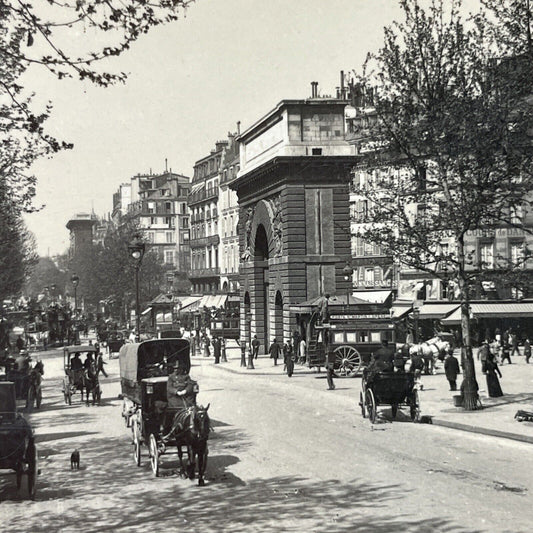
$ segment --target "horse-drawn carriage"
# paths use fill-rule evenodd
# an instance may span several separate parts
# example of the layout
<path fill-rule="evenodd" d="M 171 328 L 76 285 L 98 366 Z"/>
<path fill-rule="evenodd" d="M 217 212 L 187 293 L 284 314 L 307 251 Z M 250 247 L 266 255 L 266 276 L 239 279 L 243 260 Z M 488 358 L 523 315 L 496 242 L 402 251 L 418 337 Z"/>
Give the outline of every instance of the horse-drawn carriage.
<path fill-rule="evenodd" d="M 96 348 L 92 345 L 76 345 L 63 347 L 64 369 L 65 375 L 63 379 L 62 390 L 66 404 L 72 405 L 72 396 L 79 390 L 81 394 L 81 401 L 83 402 L 85 392 L 87 406 L 89 403 L 89 395 L 92 394 L 93 404 L 100 403 L 101 395 L 101 390 L 99 384 L 96 358 L 98 354 Z M 83 362 L 78 357 L 85 352 L 87 360 Z M 90 353 L 92 360 L 87 362 Z"/>
<path fill-rule="evenodd" d="M 121 349 L 119 357 L 123 405 L 122 413 L 126 426 L 132 428 L 132 439 L 134 446 L 134 459 L 137 466 L 141 465 L 142 444 L 146 445 L 149 450 L 150 465 L 155 476 L 159 476 L 160 460 L 172 445 L 176 447 L 183 472 L 191 479 L 195 477 L 196 457 L 198 458 L 198 485 L 204 485 L 203 477 L 207 460 L 207 440 L 210 427 L 206 408 L 196 406 L 188 409 L 174 410 L 168 407 L 167 396 L 167 383 L 169 375 L 176 364 L 188 373 L 190 366 L 190 345 L 188 340 L 175 338 L 149 340 L 139 343 L 125 344 Z M 174 423 L 176 416 L 187 417 L 189 421 L 177 430 Z M 183 449 L 187 452 L 188 464 L 183 464 Z"/>
<path fill-rule="evenodd" d="M 360 393 L 360 399 L 359 403 L 363 417 L 368 416 L 371 423 L 375 423 L 377 416 L 377 407 L 383 405 L 391 405 L 392 417 L 396 418 L 397 411 L 399 407 L 405 406 L 409 407 L 411 420 L 418 421 L 420 416 L 420 401 L 418 391 L 415 385 L 415 376 L 413 372 L 383 372 L 370 369 L 364 369 L 362 381 L 362 389 Z"/>
<path fill-rule="evenodd" d="M 17 357 L 9 357 L 5 364 L 5 380 L 13 383 L 17 400 L 26 400 L 26 407 L 33 408 L 34 403 L 39 409 L 42 401 L 42 394 L 41 383 L 44 370 L 42 362 L 38 360 L 33 366 L 31 357 L 25 352 L 21 351 Z"/>
<path fill-rule="evenodd" d="M 16 472 L 17 489 L 21 488 L 23 476 L 27 475 L 27 486 L 29 497 L 34 500 L 36 490 L 36 478 L 38 473 L 37 464 L 37 453 L 33 431 L 31 427 L 21 414 L 17 413 L 16 407 L 15 386 L 14 382 L 0 382 L 0 470 L 12 470 Z"/>

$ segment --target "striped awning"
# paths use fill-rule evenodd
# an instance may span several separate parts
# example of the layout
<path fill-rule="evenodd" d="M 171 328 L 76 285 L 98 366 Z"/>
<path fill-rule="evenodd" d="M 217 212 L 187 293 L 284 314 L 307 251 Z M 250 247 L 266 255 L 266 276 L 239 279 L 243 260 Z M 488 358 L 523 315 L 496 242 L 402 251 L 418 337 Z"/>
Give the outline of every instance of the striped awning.
<path fill-rule="evenodd" d="M 220 295 L 207 295 L 203 296 L 199 303 L 199 307 L 216 308 L 223 308 L 227 300 L 228 296 L 227 294 L 222 294 Z"/>
<path fill-rule="evenodd" d="M 455 303 L 444 302 L 442 303 L 424 303 L 419 309 L 419 319 L 441 319 L 445 317 L 454 311 L 459 307 L 459 303 L 455 302 Z"/>
<path fill-rule="evenodd" d="M 470 306 L 473 318 L 510 318 L 533 317 L 533 302 L 483 302 L 481 303 L 471 303 Z M 459 325 L 461 318 L 461 311 L 459 307 L 450 315 L 442 320 L 442 323 L 446 325 Z"/>

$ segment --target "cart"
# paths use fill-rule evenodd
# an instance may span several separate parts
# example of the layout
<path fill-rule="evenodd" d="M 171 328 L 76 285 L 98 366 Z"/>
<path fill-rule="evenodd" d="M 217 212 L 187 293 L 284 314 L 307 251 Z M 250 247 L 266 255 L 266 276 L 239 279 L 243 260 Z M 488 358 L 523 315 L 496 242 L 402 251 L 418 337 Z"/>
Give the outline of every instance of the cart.
<path fill-rule="evenodd" d="M 66 404 L 71 405 L 72 403 L 72 396 L 79 390 L 81 394 L 81 400 L 83 403 L 84 385 L 84 370 L 80 369 L 72 368 L 72 362 L 77 353 L 82 354 L 93 354 L 93 358 L 96 358 L 97 352 L 96 348 L 92 345 L 77 345 L 73 346 L 67 346 L 63 348 L 64 368 L 65 375 L 62 384 L 62 390 Z"/>
<path fill-rule="evenodd" d="M 362 386 L 359 403 L 363 418 L 368 417 L 372 424 L 377 420 L 377 407 L 384 405 L 390 405 L 393 419 L 395 418 L 399 407 L 409 407 L 410 411 L 410 416 L 412 421 L 419 421 L 420 415 L 420 401 L 418 391 L 415 385 L 415 380 L 414 373 L 410 372 L 380 372 L 372 370 L 363 371 Z"/>
<path fill-rule="evenodd" d="M 14 382 L 0 382 L 0 470 L 13 470 L 16 474 L 17 490 L 21 488 L 24 475 L 27 479 L 27 488 L 29 497 L 34 500 L 36 492 L 36 478 L 38 473 L 37 462 L 37 453 L 33 431 L 30 425 L 16 409 L 15 386 Z"/>

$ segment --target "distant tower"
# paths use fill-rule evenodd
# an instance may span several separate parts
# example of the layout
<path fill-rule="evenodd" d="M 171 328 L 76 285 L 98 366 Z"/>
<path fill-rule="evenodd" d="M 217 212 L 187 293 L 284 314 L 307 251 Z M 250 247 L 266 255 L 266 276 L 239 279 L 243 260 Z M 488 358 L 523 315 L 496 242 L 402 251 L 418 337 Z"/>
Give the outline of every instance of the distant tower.
<path fill-rule="evenodd" d="M 96 219 L 90 214 L 80 213 L 73 216 L 66 225 L 70 232 L 70 237 L 69 258 L 71 259 L 85 247 L 92 245 L 93 239 L 93 229 L 96 224 Z"/>

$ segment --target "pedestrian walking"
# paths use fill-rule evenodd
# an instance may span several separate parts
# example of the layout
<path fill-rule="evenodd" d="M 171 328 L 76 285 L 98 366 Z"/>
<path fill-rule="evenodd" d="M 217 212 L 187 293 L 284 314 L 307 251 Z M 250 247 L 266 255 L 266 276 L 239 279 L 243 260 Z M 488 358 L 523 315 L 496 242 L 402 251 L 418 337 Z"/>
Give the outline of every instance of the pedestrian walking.
<path fill-rule="evenodd" d="M 502 375 L 498 367 L 495 357 L 491 353 L 486 364 L 486 375 L 487 389 L 489 397 L 497 397 L 504 396 L 498 379 L 498 374 L 501 379 Z"/>
<path fill-rule="evenodd" d="M 280 353 L 281 350 L 276 338 L 274 338 L 272 343 L 269 349 L 270 358 L 274 359 L 274 366 L 277 366 L 277 361 L 279 357 Z"/>
<path fill-rule="evenodd" d="M 96 359 L 97 367 L 97 374 L 102 373 L 107 379 L 108 375 L 104 369 L 104 365 L 107 364 L 103 359 L 103 355 L 101 352 L 97 352 L 97 361 Z"/>
<path fill-rule="evenodd" d="M 516 351 L 516 355 L 520 356 L 520 352 L 518 346 L 518 338 L 517 333 L 513 331 L 510 336 L 510 341 L 512 349 L 511 350 L 511 356 L 514 356 Z"/>
<path fill-rule="evenodd" d="M 253 359 L 257 359 L 259 350 L 260 342 L 257 337 L 257 335 L 254 335 L 251 345 L 252 347 L 252 355 Z"/>
<path fill-rule="evenodd" d="M 220 339 L 217 338 L 219 337 L 214 336 L 212 342 L 213 352 L 215 360 L 214 364 L 219 364 L 220 362 L 221 350 L 221 346 Z"/>
<path fill-rule="evenodd" d="M 326 368 L 326 375 L 328 387 L 328 390 L 335 390 L 334 377 L 335 352 L 330 348 L 327 353 Z"/>
<path fill-rule="evenodd" d="M 290 337 L 285 344 L 283 350 L 285 366 L 287 373 L 288 377 L 291 377 L 294 371 L 294 352 L 292 344 Z"/>
<path fill-rule="evenodd" d="M 444 368 L 446 376 L 450 386 L 450 391 L 457 391 L 457 376 L 460 372 L 459 363 L 457 359 L 453 354 L 453 350 L 449 350 L 446 358 L 444 362 Z"/>
<path fill-rule="evenodd" d="M 510 353 L 511 353 L 510 346 L 507 342 L 504 342 L 504 343 L 501 349 L 501 364 L 503 364 L 504 360 L 507 360 L 509 364 L 512 364 Z"/>
<path fill-rule="evenodd" d="M 490 349 L 487 341 L 485 340 L 482 344 L 477 353 L 477 359 L 481 362 L 481 366 L 482 372 L 485 372 L 486 364 L 486 362 L 490 354 Z"/>
<path fill-rule="evenodd" d="M 210 357 L 211 353 L 210 349 L 211 343 L 211 342 L 207 334 L 205 335 L 204 336 L 204 357 Z"/>
<path fill-rule="evenodd" d="M 300 364 L 305 364 L 307 359 L 306 355 L 307 347 L 306 342 L 304 338 L 302 338 L 299 345 L 299 360 Z"/>
<path fill-rule="evenodd" d="M 524 342 L 524 354 L 526 359 L 526 363 L 529 364 L 529 361 L 531 357 L 531 345 L 528 337 L 527 336 Z"/>

